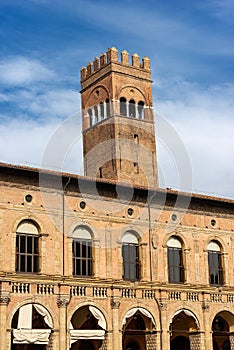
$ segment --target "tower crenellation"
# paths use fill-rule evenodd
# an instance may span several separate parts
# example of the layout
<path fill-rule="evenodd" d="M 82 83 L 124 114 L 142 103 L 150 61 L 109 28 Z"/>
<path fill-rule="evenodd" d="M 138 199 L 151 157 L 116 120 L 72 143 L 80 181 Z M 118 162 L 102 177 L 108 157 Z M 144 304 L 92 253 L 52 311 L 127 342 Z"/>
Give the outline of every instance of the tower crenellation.
<path fill-rule="evenodd" d="M 81 72 L 81 82 L 82 82 L 101 69 L 106 66 L 112 63 L 115 63 L 119 65 L 117 66 L 127 66 L 150 72 L 150 59 L 146 56 L 142 58 L 142 63 L 140 57 L 137 53 L 134 53 L 131 57 L 131 65 L 129 62 L 129 53 L 125 50 L 122 51 L 120 57 L 120 61 L 119 59 L 118 50 L 114 47 L 107 49 L 106 53 L 101 53 L 100 57 L 96 57 L 93 62 L 89 62 L 87 66 L 88 67 L 82 67 Z"/>

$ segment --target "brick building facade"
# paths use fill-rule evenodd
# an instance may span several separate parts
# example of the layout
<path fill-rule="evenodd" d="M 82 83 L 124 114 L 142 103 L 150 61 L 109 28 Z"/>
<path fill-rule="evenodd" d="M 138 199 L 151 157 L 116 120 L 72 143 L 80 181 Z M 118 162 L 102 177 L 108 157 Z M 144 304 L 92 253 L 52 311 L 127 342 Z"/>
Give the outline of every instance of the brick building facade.
<path fill-rule="evenodd" d="M 220 350 L 234 349 L 234 224 L 234 200 L 184 193 L 158 188 L 152 96 L 149 59 L 145 58 L 140 62 L 139 56 L 133 55 L 130 65 L 127 51 L 123 51 L 119 63 L 117 50 L 113 48 L 81 70 L 83 131 L 84 144 L 85 176 L 43 170 L 0 163 L 0 327 L 1 349 L 30 350 L 66 349 L 77 350 L 139 350 L 203 350 L 207 349 Z"/>

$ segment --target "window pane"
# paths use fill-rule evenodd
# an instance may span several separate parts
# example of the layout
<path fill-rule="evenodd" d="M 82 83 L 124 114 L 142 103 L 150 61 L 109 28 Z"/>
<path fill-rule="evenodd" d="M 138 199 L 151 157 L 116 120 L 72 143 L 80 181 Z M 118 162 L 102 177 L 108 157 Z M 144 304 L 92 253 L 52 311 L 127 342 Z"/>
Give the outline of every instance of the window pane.
<path fill-rule="evenodd" d="M 83 258 L 87 257 L 87 251 L 86 246 L 86 242 L 82 241 L 82 257 L 85 257 Z"/>
<path fill-rule="evenodd" d="M 27 239 L 27 253 L 32 253 L 32 236 L 27 236 L 26 241 Z"/>
<path fill-rule="evenodd" d="M 26 272 L 25 267 L 25 256 L 24 255 L 20 255 L 20 270 L 18 271 L 25 272 Z"/>
<path fill-rule="evenodd" d="M 20 235 L 19 237 L 20 245 L 19 244 L 20 251 L 21 253 L 25 253 L 26 251 L 26 239 L 24 235 Z"/>
<path fill-rule="evenodd" d="M 39 253 L 38 246 L 38 237 L 33 237 L 34 245 L 33 243 L 34 247 L 34 254 L 38 254 Z"/>
<path fill-rule="evenodd" d="M 33 272 L 38 272 L 39 271 L 38 262 L 38 256 L 34 256 L 33 267 Z"/>
<path fill-rule="evenodd" d="M 82 259 L 82 274 L 84 277 L 87 273 L 86 264 L 86 260 Z"/>

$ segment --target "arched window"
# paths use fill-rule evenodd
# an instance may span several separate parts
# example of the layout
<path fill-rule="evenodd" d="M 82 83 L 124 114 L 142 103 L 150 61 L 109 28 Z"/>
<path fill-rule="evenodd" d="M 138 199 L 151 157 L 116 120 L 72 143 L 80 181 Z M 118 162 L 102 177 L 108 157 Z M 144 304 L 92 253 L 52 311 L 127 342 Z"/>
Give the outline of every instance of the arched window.
<path fill-rule="evenodd" d="M 95 118 L 94 123 L 96 123 L 98 122 L 98 108 L 95 104 L 94 109 L 94 120 Z"/>
<path fill-rule="evenodd" d="M 180 241 L 180 240 L 173 236 L 172 235 L 167 242 L 167 250 L 168 262 L 169 282 L 172 283 L 183 283 L 184 281 L 184 273 L 183 258 L 183 254 L 182 245 Z"/>
<path fill-rule="evenodd" d="M 127 103 L 126 98 L 122 97 L 120 99 L 120 115 L 125 116 L 127 116 Z"/>
<path fill-rule="evenodd" d="M 110 115 L 110 103 L 109 99 L 106 99 L 105 103 L 106 101 L 106 117 L 108 118 Z"/>
<path fill-rule="evenodd" d="M 209 274 L 209 281 L 211 285 L 223 285 L 223 273 L 222 262 L 221 249 L 219 244 L 215 241 L 210 241 L 208 245 L 208 254 Z"/>
<path fill-rule="evenodd" d="M 101 120 L 104 119 L 105 115 L 104 114 L 104 106 L 103 102 L 100 102 L 100 118 Z"/>
<path fill-rule="evenodd" d="M 35 273 L 39 271 L 39 234 L 37 226 L 32 222 L 28 220 L 23 220 L 19 225 L 16 232 L 16 271 L 19 272 Z"/>
<path fill-rule="evenodd" d="M 135 102 L 132 98 L 129 102 L 129 117 L 136 118 L 136 107 Z"/>
<path fill-rule="evenodd" d="M 123 269 L 123 278 L 127 280 L 133 280 L 131 281 L 139 280 L 140 278 L 140 272 L 139 251 L 139 245 L 137 237 L 133 233 L 129 232 L 126 232 L 123 237 L 122 240 L 122 247 Z"/>
<path fill-rule="evenodd" d="M 92 109 L 88 109 L 89 118 L 90 122 L 90 126 L 92 126 L 94 123 L 93 118 L 93 114 Z"/>
<path fill-rule="evenodd" d="M 142 119 L 144 119 L 144 103 L 143 101 L 139 101 L 137 107 L 137 114 L 138 112 L 137 118 Z"/>
<path fill-rule="evenodd" d="M 78 276 L 92 276 L 93 272 L 92 246 L 92 237 L 88 229 L 82 226 L 80 226 L 75 229 L 73 233 L 73 242 L 72 246 L 73 258 L 73 275 Z"/>

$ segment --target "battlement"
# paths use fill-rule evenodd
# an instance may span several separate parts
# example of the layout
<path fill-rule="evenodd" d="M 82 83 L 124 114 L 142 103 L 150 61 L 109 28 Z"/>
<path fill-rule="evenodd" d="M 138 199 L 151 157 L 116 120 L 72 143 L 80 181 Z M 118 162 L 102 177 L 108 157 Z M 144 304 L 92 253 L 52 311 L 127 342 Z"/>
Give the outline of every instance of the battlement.
<path fill-rule="evenodd" d="M 87 66 L 88 67 L 82 67 L 81 70 L 81 82 L 82 82 L 96 72 L 100 70 L 106 66 L 111 63 L 116 63 L 125 67 L 128 66 L 134 68 L 136 68 L 140 70 L 150 72 L 150 59 L 146 56 L 142 58 L 142 63 L 140 60 L 140 56 L 136 53 L 132 55 L 131 63 L 129 63 L 129 53 L 125 50 L 124 49 L 121 53 L 121 58 L 119 62 L 118 51 L 115 47 L 113 47 L 108 49 L 106 53 L 101 53 L 100 57 L 96 57 L 93 62 L 89 62 Z"/>

